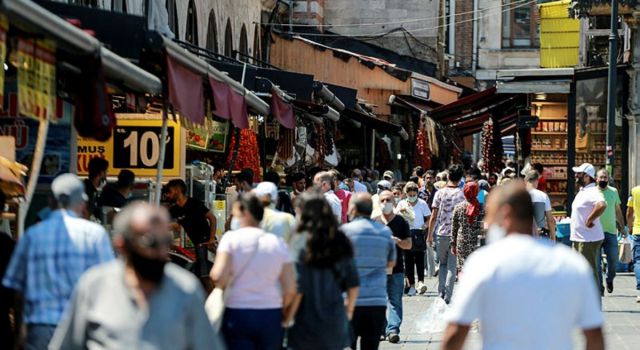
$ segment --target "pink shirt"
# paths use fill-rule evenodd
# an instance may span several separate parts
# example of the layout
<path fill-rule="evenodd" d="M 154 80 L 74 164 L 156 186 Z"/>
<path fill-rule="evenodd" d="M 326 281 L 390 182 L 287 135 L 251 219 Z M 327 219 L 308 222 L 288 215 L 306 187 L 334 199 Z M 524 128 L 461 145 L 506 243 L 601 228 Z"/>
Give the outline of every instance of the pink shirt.
<path fill-rule="evenodd" d="M 284 241 L 275 235 L 253 227 L 248 227 L 233 231 L 229 231 L 223 235 L 218 248 L 218 252 L 225 252 L 231 256 L 232 280 L 226 303 L 226 307 L 240 309 L 273 309 L 282 307 L 282 298 L 279 278 L 284 265 L 292 262 Z M 259 250 L 254 254 L 257 245 Z M 240 271 L 240 276 L 235 275 Z"/>

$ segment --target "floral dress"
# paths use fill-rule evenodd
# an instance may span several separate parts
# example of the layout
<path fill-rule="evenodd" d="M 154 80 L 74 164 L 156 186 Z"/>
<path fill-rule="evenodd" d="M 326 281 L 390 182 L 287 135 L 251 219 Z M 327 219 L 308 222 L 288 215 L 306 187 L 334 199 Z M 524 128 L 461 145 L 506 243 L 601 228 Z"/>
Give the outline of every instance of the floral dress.
<path fill-rule="evenodd" d="M 452 221 L 452 235 L 451 244 L 457 248 L 457 254 L 456 256 L 458 269 L 462 269 L 465 261 L 468 257 L 478 246 L 478 236 L 482 233 L 481 228 L 481 224 L 484 214 L 482 208 L 480 213 L 475 219 L 473 223 L 470 223 L 466 212 L 469 202 L 465 200 L 454 207 Z"/>

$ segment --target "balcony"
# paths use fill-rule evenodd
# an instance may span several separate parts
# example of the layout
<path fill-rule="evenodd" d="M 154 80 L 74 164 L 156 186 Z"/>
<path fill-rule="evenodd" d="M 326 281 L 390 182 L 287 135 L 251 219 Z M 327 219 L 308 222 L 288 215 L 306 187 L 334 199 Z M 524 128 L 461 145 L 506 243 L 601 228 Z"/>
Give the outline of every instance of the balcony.
<path fill-rule="evenodd" d="M 575 0 L 571 2 L 570 14 L 575 17 L 602 16 L 609 16 L 611 11 L 611 0 Z M 635 12 L 640 10 L 640 0 L 618 0 L 619 7 L 618 10 L 620 16 L 630 16 Z"/>

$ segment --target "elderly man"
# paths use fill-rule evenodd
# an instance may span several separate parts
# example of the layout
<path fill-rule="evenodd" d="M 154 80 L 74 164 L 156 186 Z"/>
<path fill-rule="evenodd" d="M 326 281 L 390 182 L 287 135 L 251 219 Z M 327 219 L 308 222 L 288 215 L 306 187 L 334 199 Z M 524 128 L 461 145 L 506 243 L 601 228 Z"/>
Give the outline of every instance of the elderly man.
<path fill-rule="evenodd" d="M 325 198 L 329 204 L 336 219 L 338 223 L 342 223 L 342 205 L 340 199 L 338 198 L 333 190 L 333 177 L 332 173 L 327 171 L 323 171 L 316 174 L 314 178 L 314 185 L 323 193 Z"/>
<path fill-rule="evenodd" d="M 115 217 L 114 226 L 117 235 L 113 242 L 121 254 L 122 259 L 93 268 L 81 278 L 63 320 L 59 326 L 50 345 L 52 350 L 97 349 L 219 349 L 223 346 L 211 326 L 204 310 L 204 295 L 199 282 L 194 276 L 168 261 L 172 237 L 169 231 L 169 217 L 167 211 L 141 202 L 128 206 Z"/>
<path fill-rule="evenodd" d="M 283 239 L 287 242 L 295 229 L 295 220 L 294 216 L 288 213 L 279 211 L 275 208 L 278 197 L 278 188 L 271 182 L 260 182 L 252 192 L 257 196 L 263 206 L 264 210 L 263 218 L 260 224 L 261 228 L 267 232 L 272 233 Z"/>
<path fill-rule="evenodd" d="M 74 174 L 62 174 L 54 180 L 51 187 L 53 194 L 60 207 L 45 220 L 29 228 L 23 237 L 19 240 L 3 280 L 3 285 L 22 294 L 24 301 L 24 322 L 27 326 L 27 338 L 24 346 L 26 350 L 46 348 L 68 302 L 74 287 L 82 274 L 92 266 L 114 259 L 113 251 L 107 232 L 100 226 L 81 217 L 85 212 L 88 198 L 83 183 Z"/>
<path fill-rule="evenodd" d="M 382 210 L 380 202 L 380 194 L 385 191 L 390 191 L 392 186 L 390 182 L 386 180 L 378 181 L 377 188 L 377 193 L 372 196 L 373 209 L 372 213 L 371 218 L 376 218 L 382 215 Z"/>
<path fill-rule="evenodd" d="M 444 336 L 442 350 L 461 350 L 473 321 L 480 320 L 483 349 L 513 349 L 524 350 L 555 349 L 572 349 L 573 329 L 580 328 L 586 336 L 586 349 L 604 350 L 602 329 L 603 319 L 591 269 L 579 255 L 562 245 L 555 245 L 546 240 L 534 239 L 531 235 L 533 223 L 533 205 L 529 194 L 522 184 L 515 182 L 493 190 L 489 198 L 485 220 L 495 235 L 502 238 L 474 252 L 465 264 L 460 283 L 447 316 L 449 323 Z"/>
<path fill-rule="evenodd" d="M 387 271 L 394 267 L 396 260 L 396 249 L 391 230 L 384 225 L 370 219 L 372 208 L 371 196 L 367 193 L 354 193 L 349 206 L 349 214 L 351 222 L 342 226 L 342 230 L 352 242 L 355 253 L 355 261 L 359 276 L 361 286 L 352 321 L 355 335 L 352 349 L 356 348 L 357 339 L 361 337 L 360 344 L 361 349 L 378 349 L 381 334 L 383 334 L 387 301 Z"/>

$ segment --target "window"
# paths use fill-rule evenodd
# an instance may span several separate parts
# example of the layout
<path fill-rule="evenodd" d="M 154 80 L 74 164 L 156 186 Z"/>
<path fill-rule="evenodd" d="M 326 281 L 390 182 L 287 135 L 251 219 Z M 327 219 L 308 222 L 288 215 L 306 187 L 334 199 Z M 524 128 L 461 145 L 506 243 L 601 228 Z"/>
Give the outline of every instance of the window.
<path fill-rule="evenodd" d="M 166 5 L 168 13 L 169 29 L 174 33 L 175 37 L 175 38 L 179 38 L 179 34 L 178 17 L 176 5 L 176 0 L 167 0 Z"/>
<path fill-rule="evenodd" d="M 218 53 L 218 42 L 217 23 L 214 10 L 213 9 L 210 13 L 209 17 L 207 33 L 207 37 L 206 48 L 214 52 L 214 53 Z"/>
<path fill-rule="evenodd" d="M 244 24 L 243 24 L 240 35 L 239 46 L 239 52 L 240 54 L 238 58 L 240 60 L 246 62 L 248 61 L 248 41 L 246 28 Z"/>
<path fill-rule="evenodd" d="M 513 0 L 503 0 L 504 5 L 502 15 L 502 48 L 524 48 L 539 47 L 538 12 L 536 3 L 531 4 L 513 3 Z"/>
<path fill-rule="evenodd" d="M 232 57 L 233 53 L 233 40 L 231 24 L 229 19 L 228 18 L 225 30 L 225 40 L 224 55 L 228 57 Z"/>
<path fill-rule="evenodd" d="M 191 0 L 189 3 L 187 15 L 187 24 L 186 37 L 186 41 L 194 45 L 198 45 L 197 15 L 195 5 L 193 0 Z"/>

